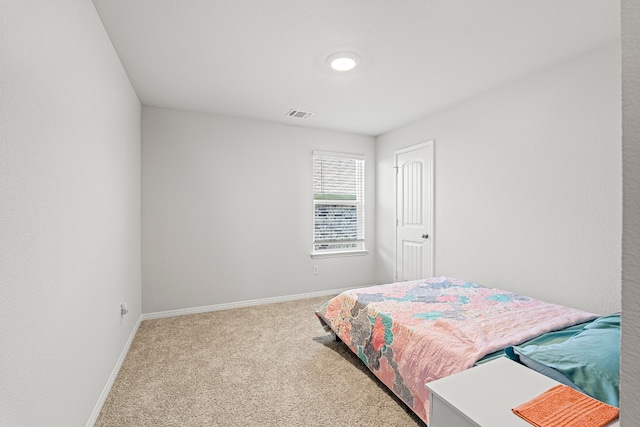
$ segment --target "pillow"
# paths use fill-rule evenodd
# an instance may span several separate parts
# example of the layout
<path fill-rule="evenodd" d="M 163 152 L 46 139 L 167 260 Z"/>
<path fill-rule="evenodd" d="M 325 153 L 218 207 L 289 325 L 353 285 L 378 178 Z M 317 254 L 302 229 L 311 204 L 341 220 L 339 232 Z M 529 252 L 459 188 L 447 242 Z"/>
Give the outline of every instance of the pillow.
<path fill-rule="evenodd" d="M 512 357 L 517 356 L 520 362 L 564 384 L 575 388 L 596 399 L 617 407 L 619 403 L 620 332 L 620 313 L 599 318 L 585 326 L 577 333 L 562 343 L 543 345 L 513 346 L 506 349 L 506 353 Z"/>

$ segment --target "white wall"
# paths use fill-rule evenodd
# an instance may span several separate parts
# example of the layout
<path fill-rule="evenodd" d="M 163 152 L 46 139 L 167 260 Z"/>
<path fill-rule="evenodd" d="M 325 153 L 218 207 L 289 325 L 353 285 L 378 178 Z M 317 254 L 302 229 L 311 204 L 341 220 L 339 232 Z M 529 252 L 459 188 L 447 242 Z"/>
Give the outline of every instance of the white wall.
<path fill-rule="evenodd" d="M 621 421 L 623 426 L 636 426 L 640 417 L 640 343 L 640 333 L 640 4 L 636 1 L 622 0 L 622 88 L 623 110 L 623 197 L 622 280 L 622 344 L 621 367 Z"/>
<path fill-rule="evenodd" d="M 506 85 L 455 107 L 408 125 L 377 138 L 377 233 L 380 280 L 391 281 L 394 263 L 394 201 L 393 150 L 435 138 L 435 273 L 466 279 L 483 285 L 500 287 L 542 299 L 604 314 L 620 310 L 621 160 L 620 56 L 618 46 L 609 46 Z"/>
<path fill-rule="evenodd" d="M 0 426 L 85 426 L 89 421 L 140 315 L 141 297 L 140 246 L 140 105 L 91 2 L 86 0 L 0 2 Z M 127 301 L 131 312 L 121 325 L 119 311 L 121 301 Z"/>
<path fill-rule="evenodd" d="M 315 292 L 375 283 L 374 173 L 375 169 L 374 139 L 369 137 L 235 118 L 182 112 L 144 106 L 143 111 L 142 177 L 143 197 L 142 211 L 143 235 L 143 312 L 148 313 Z M 312 150 L 334 151 L 365 154 L 367 159 L 366 180 L 366 247 L 372 252 L 366 256 L 320 259 L 310 259 L 312 232 Z M 313 264 L 320 265 L 320 275 L 312 275 Z"/>

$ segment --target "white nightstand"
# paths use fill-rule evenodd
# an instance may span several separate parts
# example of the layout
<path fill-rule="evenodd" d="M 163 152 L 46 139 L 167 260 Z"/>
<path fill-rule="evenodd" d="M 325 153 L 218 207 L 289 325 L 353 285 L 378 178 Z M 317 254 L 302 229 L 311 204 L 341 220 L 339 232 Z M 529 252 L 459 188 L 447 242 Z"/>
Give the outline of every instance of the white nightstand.
<path fill-rule="evenodd" d="M 430 406 L 429 427 L 532 427 L 529 423 L 512 413 L 511 409 L 534 398 L 559 383 L 505 357 L 503 357 L 445 378 L 428 383 L 427 387 L 430 393 Z M 618 420 L 608 426 L 619 426 Z"/>

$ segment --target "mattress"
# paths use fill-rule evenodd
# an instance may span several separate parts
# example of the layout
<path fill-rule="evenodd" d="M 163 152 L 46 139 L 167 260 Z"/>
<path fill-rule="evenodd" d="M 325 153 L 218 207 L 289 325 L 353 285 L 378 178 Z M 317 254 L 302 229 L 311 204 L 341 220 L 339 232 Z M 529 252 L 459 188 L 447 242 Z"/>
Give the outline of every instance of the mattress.
<path fill-rule="evenodd" d="M 502 290 L 447 277 L 436 277 L 427 279 L 361 288 L 347 291 L 329 300 L 317 310 L 316 314 L 327 331 L 331 331 L 354 352 L 379 380 L 383 383 L 423 420 L 428 423 L 428 393 L 424 384 L 471 367 L 484 357 L 513 345 L 521 343 L 548 332 L 555 331 L 595 319 L 596 314 L 542 301 Z"/>

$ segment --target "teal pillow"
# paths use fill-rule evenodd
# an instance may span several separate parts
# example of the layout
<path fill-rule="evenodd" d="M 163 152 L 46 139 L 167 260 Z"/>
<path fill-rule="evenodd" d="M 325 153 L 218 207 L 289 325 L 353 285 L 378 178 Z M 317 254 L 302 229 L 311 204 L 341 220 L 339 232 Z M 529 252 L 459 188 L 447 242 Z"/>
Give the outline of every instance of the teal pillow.
<path fill-rule="evenodd" d="M 588 324 L 580 331 L 562 343 L 544 345 L 512 346 L 505 352 L 517 355 L 520 362 L 560 382 L 573 387 L 596 399 L 617 407 L 619 403 L 620 333 L 620 313 L 599 318 Z"/>

